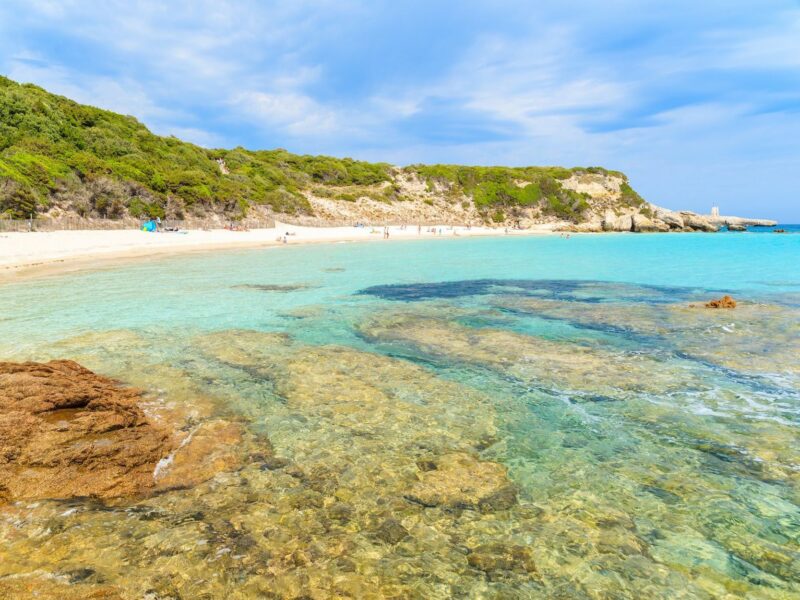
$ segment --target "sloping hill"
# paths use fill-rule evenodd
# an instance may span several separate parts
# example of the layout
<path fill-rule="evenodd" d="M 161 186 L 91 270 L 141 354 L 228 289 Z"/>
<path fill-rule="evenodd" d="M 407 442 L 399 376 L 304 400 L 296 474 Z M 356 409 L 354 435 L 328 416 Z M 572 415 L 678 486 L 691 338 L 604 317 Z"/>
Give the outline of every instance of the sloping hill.
<path fill-rule="evenodd" d="M 0 76 L 0 216 L 26 219 L 30 214 L 62 213 L 109 218 L 155 216 L 180 217 L 212 213 L 237 218 L 249 213 L 316 216 L 319 220 L 422 219 L 509 224 L 562 220 L 576 223 L 597 220 L 610 209 L 615 215 L 648 212 L 650 208 L 630 186 L 624 174 L 599 168 L 523 167 L 482 167 L 447 165 L 414 165 L 400 168 L 386 164 L 320 156 L 298 155 L 282 150 L 206 149 L 173 137 L 156 136 L 135 118 L 80 104 L 30 84 L 20 84 Z"/>

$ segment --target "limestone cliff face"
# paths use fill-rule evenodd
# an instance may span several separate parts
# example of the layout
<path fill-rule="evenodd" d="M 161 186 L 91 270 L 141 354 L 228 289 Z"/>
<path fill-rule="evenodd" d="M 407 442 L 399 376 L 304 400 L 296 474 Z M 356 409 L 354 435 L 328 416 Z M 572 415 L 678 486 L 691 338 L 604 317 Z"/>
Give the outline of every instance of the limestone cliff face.
<path fill-rule="evenodd" d="M 369 224 L 405 224 L 410 226 L 447 224 L 529 228 L 542 226 L 557 230 L 580 232 L 713 232 L 733 223 L 768 225 L 775 223 L 731 217 L 714 218 L 687 211 L 673 211 L 650 204 L 633 191 L 623 174 L 611 171 L 573 170 L 569 176 L 558 181 L 558 186 L 580 200 L 580 206 L 566 219 L 550 210 L 546 197 L 529 204 L 480 206 L 471 192 L 446 181 L 427 181 L 418 173 L 407 168 L 392 168 L 391 181 L 367 188 L 342 187 L 333 191 L 313 189 L 305 193 L 314 215 L 302 218 L 281 215 L 280 219 L 305 225 L 350 224 L 358 222 Z M 522 189 L 529 181 L 517 180 L 514 184 Z"/>
<path fill-rule="evenodd" d="M 430 224 L 486 225 L 527 228 L 544 225 L 554 228 L 568 228 L 591 231 L 603 231 L 602 221 L 608 213 L 621 221 L 610 230 L 622 230 L 626 219 L 649 212 L 649 205 L 632 191 L 624 175 L 613 172 L 600 173 L 576 170 L 567 177 L 556 180 L 556 186 L 567 194 L 554 200 L 567 206 L 553 208 L 552 196 L 543 195 L 537 201 L 528 203 L 509 202 L 486 206 L 477 201 L 474 193 L 451 182 L 427 180 L 413 169 L 396 167 L 391 170 L 391 180 L 371 187 L 341 187 L 333 190 L 316 188 L 306 191 L 306 197 L 313 210 L 313 217 L 281 216 L 282 220 L 312 225 L 364 223 L 369 224 Z M 514 184 L 521 189 L 528 185 L 531 181 L 517 180 Z M 569 219 L 558 213 L 559 209 L 569 214 Z M 631 230 L 630 223 L 624 230 Z"/>

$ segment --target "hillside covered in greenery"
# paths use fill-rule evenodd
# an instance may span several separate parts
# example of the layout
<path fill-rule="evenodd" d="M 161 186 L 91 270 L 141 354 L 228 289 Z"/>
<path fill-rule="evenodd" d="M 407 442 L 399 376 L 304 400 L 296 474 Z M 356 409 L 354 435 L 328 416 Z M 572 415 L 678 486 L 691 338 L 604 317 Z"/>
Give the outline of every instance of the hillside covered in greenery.
<path fill-rule="evenodd" d="M 397 182 L 398 176 L 413 176 L 454 203 L 471 203 L 484 219 L 499 222 L 521 207 L 539 207 L 540 213 L 577 222 L 588 208 L 589 195 L 565 188 L 561 182 L 581 172 L 625 176 L 599 168 L 569 169 L 554 167 L 477 167 L 446 165 L 414 165 L 400 169 L 387 164 L 319 156 L 299 155 L 282 150 L 208 149 L 170 137 L 156 136 L 135 118 L 77 103 L 30 84 L 19 84 L 0 75 L 0 217 L 25 218 L 57 206 L 77 215 L 116 218 L 129 215 L 134 217 L 216 213 L 236 217 L 245 216 L 252 207 L 259 206 L 281 214 L 314 214 L 309 195 L 345 202 L 364 197 L 388 203 L 412 200 Z M 644 203 L 624 180 L 620 202 L 635 207 Z"/>

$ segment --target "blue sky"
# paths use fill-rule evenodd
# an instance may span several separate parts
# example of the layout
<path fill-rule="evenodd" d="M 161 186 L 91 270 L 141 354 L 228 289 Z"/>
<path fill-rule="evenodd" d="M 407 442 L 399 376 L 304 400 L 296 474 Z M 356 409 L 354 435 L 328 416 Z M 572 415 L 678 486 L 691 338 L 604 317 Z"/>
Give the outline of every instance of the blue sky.
<path fill-rule="evenodd" d="M 527 165 L 600 165 L 624 171 L 646 199 L 665 206 L 705 211 L 719 203 L 723 212 L 800 222 L 800 2 L 787 0 L 555 1 L 336 0 L 124 2 L 120 1 L 6 0 L 0 4 L 0 72 L 18 81 L 32 82 L 76 100 L 136 116 L 157 133 L 170 134 L 210 147 L 286 148 L 300 153 L 322 153 L 404 164 L 420 162 Z"/>

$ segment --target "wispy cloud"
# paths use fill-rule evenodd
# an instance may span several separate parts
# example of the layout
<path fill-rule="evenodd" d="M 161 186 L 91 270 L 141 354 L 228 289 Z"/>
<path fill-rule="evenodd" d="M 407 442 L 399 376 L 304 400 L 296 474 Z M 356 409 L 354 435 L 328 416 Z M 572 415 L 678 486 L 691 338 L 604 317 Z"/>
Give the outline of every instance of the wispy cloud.
<path fill-rule="evenodd" d="M 321 105 L 307 95 L 291 92 L 269 93 L 265 92 L 249 91 L 240 93 L 232 98 L 232 105 L 239 111 L 253 116 L 255 124 L 283 130 L 292 135 L 299 136 L 316 136 L 329 133 L 337 128 L 339 119 L 334 111 Z"/>

